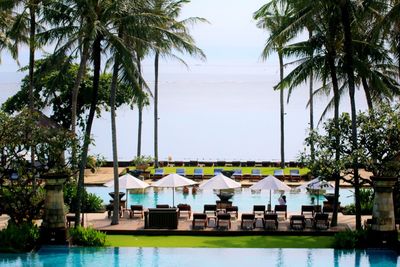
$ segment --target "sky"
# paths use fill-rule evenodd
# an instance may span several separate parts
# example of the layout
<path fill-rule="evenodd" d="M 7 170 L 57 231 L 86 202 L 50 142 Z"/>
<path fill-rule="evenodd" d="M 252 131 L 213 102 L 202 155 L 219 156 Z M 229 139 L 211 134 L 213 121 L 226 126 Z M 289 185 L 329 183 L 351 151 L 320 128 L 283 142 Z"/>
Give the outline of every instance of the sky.
<path fill-rule="evenodd" d="M 175 160 L 280 160 L 279 107 L 279 92 L 273 91 L 273 86 L 278 82 L 279 68 L 276 55 L 272 54 L 268 60 L 261 62 L 260 54 L 269 34 L 257 28 L 251 15 L 267 1 L 255 0 L 193 0 L 182 9 L 181 18 L 200 17 L 207 19 L 210 23 L 200 23 L 193 26 L 190 31 L 198 46 L 203 50 L 207 57 L 206 61 L 183 56 L 188 64 L 188 68 L 170 59 L 163 59 L 160 66 L 159 129 L 159 159 L 171 157 Z M 296 89 L 285 111 L 286 146 L 285 151 L 287 160 L 295 160 L 300 151 L 304 151 L 304 139 L 307 133 L 308 118 L 307 103 L 307 85 L 305 84 Z M 137 136 L 137 110 L 123 107 L 117 111 L 118 150 L 120 160 L 131 160 L 136 154 Z M 95 120 L 92 130 L 96 145 L 92 147 L 90 153 L 102 155 L 111 160 L 111 138 L 109 113 L 103 112 L 102 117 Z M 3 52 L 0 68 L 0 103 L 15 91 L 22 74 L 16 72 L 19 66 Z M 153 155 L 153 106 L 149 105 L 144 111 L 142 154 Z M 144 63 L 144 77 L 151 89 L 154 85 L 153 57 L 148 57 Z M 316 98 L 315 109 L 316 121 L 327 103 L 327 98 L 323 96 Z M 28 63 L 27 49 L 22 49 L 20 58 L 21 66 Z M 366 106 L 362 96 L 358 94 L 360 110 Z M 343 100 L 343 110 L 347 110 L 347 100 Z"/>

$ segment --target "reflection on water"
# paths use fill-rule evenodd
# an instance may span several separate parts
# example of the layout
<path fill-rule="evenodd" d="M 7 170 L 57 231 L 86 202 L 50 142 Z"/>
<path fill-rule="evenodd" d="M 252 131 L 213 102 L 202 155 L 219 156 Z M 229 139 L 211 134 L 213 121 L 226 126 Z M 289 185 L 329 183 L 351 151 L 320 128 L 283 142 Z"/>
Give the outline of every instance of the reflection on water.
<path fill-rule="evenodd" d="M 394 251 L 380 250 L 345 250 L 323 249 L 237 249 L 231 248 L 217 249 L 195 248 L 89 248 L 44 247 L 38 253 L 16 254 L 0 254 L 0 266 L 47 266 L 51 267 L 58 266 L 139 266 L 189 266 L 193 267 L 202 266 L 273 266 L 277 267 L 294 266 L 305 266 L 309 267 L 324 266 L 328 267 L 349 266 L 362 267 L 366 266 L 377 267 L 395 267 L 400 265 L 400 258 Z"/>

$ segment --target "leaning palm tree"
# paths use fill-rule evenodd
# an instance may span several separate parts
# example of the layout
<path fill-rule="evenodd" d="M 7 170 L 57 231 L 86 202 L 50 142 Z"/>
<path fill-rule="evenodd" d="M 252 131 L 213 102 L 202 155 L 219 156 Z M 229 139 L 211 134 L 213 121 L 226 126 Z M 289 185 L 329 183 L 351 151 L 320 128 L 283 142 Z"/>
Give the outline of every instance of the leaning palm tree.
<path fill-rule="evenodd" d="M 159 26 L 166 31 L 165 32 L 159 31 L 153 32 L 152 37 L 154 40 L 154 50 L 155 54 L 154 61 L 155 78 L 154 87 L 154 149 L 155 167 L 158 167 L 158 88 L 159 84 L 158 80 L 159 76 L 159 60 L 160 56 L 164 56 L 176 58 L 183 63 L 185 62 L 172 53 L 174 50 L 180 53 L 187 53 L 193 56 L 198 56 L 202 59 L 206 59 L 203 51 L 196 46 L 193 39 L 188 32 L 188 25 L 200 22 L 207 22 L 204 18 L 192 17 L 179 21 L 176 20 L 180 13 L 183 5 L 190 2 L 190 0 L 153 0 L 153 8 L 154 12 L 168 18 L 167 22 Z"/>
<path fill-rule="evenodd" d="M 283 51 L 285 45 L 292 37 L 292 35 L 281 35 L 277 37 L 277 32 L 287 23 L 285 22 L 289 17 L 290 5 L 283 2 L 274 0 L 262 6 L 259 10 L 254 13 L 254 17 L 257 21 L 257 26 L 270 32 L 271 34 L 267 41 L 262 53 L 262 59 L 267 59 L 272 51 L 276 51 L 278 54 L 280 70 L 280 81 L 282 81 L 284 76 Z M 285 114 L 284 101 L 284 91 L 282 87 L 280 90 L 280 130 L 281 136 L 280 145 L 281 163 L 280 161 L 281 168 L 285 168 L 285 135 L 284 118 Z M 270 37 L 274 35 L 274 39 Z"/>

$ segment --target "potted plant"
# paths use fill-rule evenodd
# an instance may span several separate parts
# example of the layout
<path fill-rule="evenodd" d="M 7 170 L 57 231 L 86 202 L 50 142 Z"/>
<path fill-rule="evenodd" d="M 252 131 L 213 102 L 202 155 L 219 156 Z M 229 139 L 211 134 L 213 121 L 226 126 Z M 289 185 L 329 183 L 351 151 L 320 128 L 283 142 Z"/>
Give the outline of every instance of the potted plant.
<path fill-rule="evenodd" d="M 147 156 L 141 155 L 143 156 L 139 156 L 135 157 L 132 161 L 132 163 L 136 168 L 138 170 L 145 171 L 150 165 L 154 160 L 151 156 Z"/>

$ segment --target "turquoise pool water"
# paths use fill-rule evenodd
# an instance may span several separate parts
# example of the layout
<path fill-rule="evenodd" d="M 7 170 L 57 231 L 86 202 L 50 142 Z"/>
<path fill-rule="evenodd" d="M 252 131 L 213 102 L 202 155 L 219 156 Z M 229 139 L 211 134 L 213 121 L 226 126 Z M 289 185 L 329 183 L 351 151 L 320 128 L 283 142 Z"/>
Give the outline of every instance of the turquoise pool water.
<path fill-rule="evenodd" d="M 128 195 L 128 205 L 137 204 L 141 204 L 146 208 L 150 208 L 154 207 L 158 204 L 167 204 L 172 205 L 172 201 L 173 197 L 171 188 L 149 188 L 144 191 L 140 190 L 131 191 Z M 252 192 L 249 188 L 242 188 L 235 191 L 233 198 L 231 200 L 233 204 L 239 206 L 239 212 L 252 211 L 254 205 L 264 205 L 268 204 L 269 198 L 269 191 Z M 188 194 L 183 194 L 182 188 L 177 188 L 175 191 L 175 206 L 180 203 L 189 203 L 194 211 L 201 212 L 204 204 L 215 204 L 215 201 L 219 199 L 214 192 L 209 190 L 199 191 L 194 196 L 191 192 Z M 307 193 L 298 193 L 286 192 L 288 210 L 293 212 L 301 210 L 301 205 L 306 205 L 311 204 L 311 195 Z M 88 192 L 94 193 L 102 198 L 105 204 L 112 198 L 107 194 L 113 190 L 106 187 L 87 187 Z M 342 206 L 354 203 L 353 193 L 352 189 L 344 188 L 340 188 L 340 201 Z M 272 192 L 272 208 L 276 204 L 278 204 L 279 192 Z M 318 199 L 320 206 L 326 200 L 321 194 Z M 315 204 L 317 204 L 317 196 L 315 196 Z"/>
<path fill-rule="evenodd" d="M 393 267 L 400 266 L 400 257 L 391 251 L 381 250 L 353 250 L 349 251 L 329 249 L 242 249 L 226 248 L 222 249 L 202 248 L 112 248 L 75 248 L 45 247 L 35 254 L 0 254 L 0 266 L 53 266 L 116 266 L 120 267 L 127 266 L 141 267 L 146 266 L 162 267 L 177 266 L 198 267 L 226 266 L 233 267 L 237 266 L 242 267 L 253 266 L 300 267 L 304 266 L 311 267 L 331 267 L 351 266 L 362 267 L 366 266 L 377 267 Z"/>

